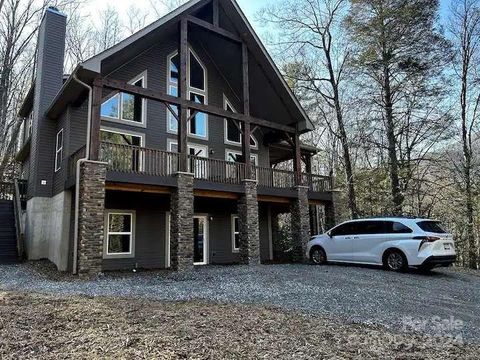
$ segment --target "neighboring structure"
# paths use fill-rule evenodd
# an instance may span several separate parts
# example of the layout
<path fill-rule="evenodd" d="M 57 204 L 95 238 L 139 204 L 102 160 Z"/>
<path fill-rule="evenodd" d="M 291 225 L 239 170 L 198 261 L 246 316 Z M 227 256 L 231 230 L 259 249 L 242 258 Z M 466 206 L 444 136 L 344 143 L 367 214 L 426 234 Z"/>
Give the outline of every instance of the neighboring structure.
<path fill-rule="evenodd" d="M 40 28 L 37 65 L 35 81 L 19 112 L 25 121 L 21 150 L 16 158 L 22 163 L 22 178 L 28 180 L 26 216 L 25 247 L 28 259 L 49 258 L 61 270 L 90 275 L 105 270 L 137 268 L 159 268 L 188 269 L 197 264 L 257 263 L 273 259 L 273 244 L 278 214 L 291 211 L 296 258 L 301 261 L 310 230 L 317 231 L 320 218 L 318 209 L 325 206 L 325 214 L 334 214 L 330 178 L 311 174 L 311 157 L 317 150 L 301 144 L 298 136 L 312 129 L 311 123 L 234 0 L 193 0 L 111 48 L 78 65 L 72 75 L 63 76 L 66 17 L 53 8 L 47 9 Z M 293 159 L 294 171 L 275 170 L 274 165 Z"/>

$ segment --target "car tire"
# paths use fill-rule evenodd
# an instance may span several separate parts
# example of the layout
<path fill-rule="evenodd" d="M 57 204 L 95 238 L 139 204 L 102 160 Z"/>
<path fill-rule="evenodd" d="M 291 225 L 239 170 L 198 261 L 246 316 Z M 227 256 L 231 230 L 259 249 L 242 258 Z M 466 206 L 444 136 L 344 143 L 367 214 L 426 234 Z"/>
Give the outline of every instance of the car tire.
<path fill-rule="evenodd" d="M 313 264 L 318 265 L 322 265 L 326 263 L 327 261 L 327 257 L 325 252 L 324 249 L 319 246 L 316 246 L 311 249 L 310 254 L 310 259 L 312 263 Z"/>
<path fill-rule="evenodd" d="M 386 270 L 398 272 L 405 272 L 408 268 L 408 262 L 406 257 L 403 252 L 399 250 L 394 249 L 386 252 L 383 258 L 383 263 Z"/>

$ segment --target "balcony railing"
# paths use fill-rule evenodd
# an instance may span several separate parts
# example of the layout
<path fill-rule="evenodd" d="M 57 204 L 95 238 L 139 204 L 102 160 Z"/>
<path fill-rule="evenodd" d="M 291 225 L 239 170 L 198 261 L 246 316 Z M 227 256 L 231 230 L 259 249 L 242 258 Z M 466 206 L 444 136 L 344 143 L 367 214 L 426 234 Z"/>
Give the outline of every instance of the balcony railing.
<path fill-rule="evenodd" d="M 100 160 L 109 163 L 109 170 L 123 173 L 142 174 L 157 176 L 171 176 L 178 171 L 179 154 L 165 151 L 134 146 L 101 142 Z M 194 174 L 194 179 L 226 184 L 240 184 L 245 177 L 246 171 L 245 164 L 216 159 L 206 158 L 188 155 L 188 170 Z M 259 186 L 270 188 L 280 188 L 287 189 L 295 187 L 295 175 L 294 171 L 281 170 L 264 167 L 252 166 L 252 175 L 258 182 Z M 332 190 L 331 179 L 326 176 L 307 174 L 302 174 L 303 185 L 310 187 L 310 191 L 321 192 Z M 80 150 L 72 156 L 71 160 L 83 154 Z"/>
<path fill-rule="evenodd" d="M 105 142 L 102 142 L 100 150 L 100 160 L 109 163 L 109 170 L 126 173 L 143 174 L 158 176 L 170 176 L 178 171 L 178 154 L 171 152 L 128 145 L 123 145 Z"/>

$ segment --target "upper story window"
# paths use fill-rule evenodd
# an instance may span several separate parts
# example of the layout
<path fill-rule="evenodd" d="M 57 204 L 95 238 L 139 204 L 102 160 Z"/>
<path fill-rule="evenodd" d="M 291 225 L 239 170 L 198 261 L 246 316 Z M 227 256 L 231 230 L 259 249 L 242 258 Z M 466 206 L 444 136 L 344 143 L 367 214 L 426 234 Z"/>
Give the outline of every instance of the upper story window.
<path fill-rule="evenodd" d="M 145 125 L 145 116 L 146 100 L 139 96 L 123 93 L 117 93 L 104 102 L 101 107 L 101 116 L 110 120 L 118 120 L 130 122 L 136 124 Z M 141 87 L 145 87 L 146 79 L 145 75 L 143 74 L 130 81 L 129 84 Z"/>
<path fill-rule="evenodd" d="M 56 141 L 55 160 L 55 172 L 59 171 L 61 169 L 61 165 L 63 158 L 63 152 L 64 142 L 63 129 L 62 129 L 57 133 L 56 137 Z"/>
<path fill-rule="evenodd" d="M 242 146 L 242 134 L 240 129 L 243 129 L 243 124 L 235 121 L 231 119 L 225 119 L 225 143 L 231 145 Z M 234 108 L 231 103 L 225 95 L 224 97 L 224 109 L 230 112 L 236 113 L 237 112 Z M 259 144 L 252 134 L 250 140 L 250 147 L 257 149 Z"/>
<path fill-rule="evenodd" d="M 187 73 L 188 75 L 188 87 L 187 92 L 189 100 L 202 104 L 208 104 L 207 87 L 207 72 L 205 67 L 201 62 L 197 55 L 190 49 L 189 53 Z M 204 139 L 208 138 L 208 118 L 207 114 L 201 113 L 197 113 L 193 119 L 187 124 L 188 135 Z M 169 67 L 168 76 L 168 93 L 173 96 L 178 96 L 179 62 L 179 57 L 178 53 L 173 53 L 168 60 Z M 176 118 L 168 111 L 167 121 L 168 131 L 175 133 L 178 131 L 178 123 Z M 178 108 L 173 105 L 174 114 L 178 114 Z"/>

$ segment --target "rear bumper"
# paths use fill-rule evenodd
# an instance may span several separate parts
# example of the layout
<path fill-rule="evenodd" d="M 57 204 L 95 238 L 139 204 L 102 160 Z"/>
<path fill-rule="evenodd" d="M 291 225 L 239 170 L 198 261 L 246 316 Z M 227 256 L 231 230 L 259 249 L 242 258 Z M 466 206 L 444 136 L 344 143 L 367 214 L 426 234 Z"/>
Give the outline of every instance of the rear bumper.
<path fill-rule="evenodd" d="M 443 256 L 431 256 L 426 259 L 422 264 L 422 266 L 426 266 L 430 265 L 437 266 L 447 266 L 451 265 L 456 262 L 456 255 L 447 255 Z"/>

